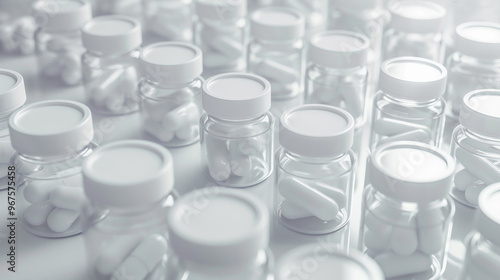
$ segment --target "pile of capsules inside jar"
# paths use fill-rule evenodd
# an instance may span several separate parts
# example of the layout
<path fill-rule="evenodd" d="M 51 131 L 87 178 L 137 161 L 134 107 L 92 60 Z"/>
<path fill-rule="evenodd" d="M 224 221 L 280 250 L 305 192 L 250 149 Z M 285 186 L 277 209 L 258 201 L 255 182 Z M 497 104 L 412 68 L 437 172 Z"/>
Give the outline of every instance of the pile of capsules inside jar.
<path fill-rule="evenodd" d="M 128 0 L 0 1 L 0 177 L 0 200 L 16 194 L 16 221 L 32 238 L 84 240 L 86 275 L 73 275 L 75 279 L 110 280 L 245 280 L 346 279 L 432 280 L 436 279 L 497 280 L 500 274 L 500 5 L 494 0 L 453 3 L 425 0 L 230 0 Z M 59 279 L 69 272 L 59 268 L 39 278 Z M 27 280 L 39 272 L 20 271 Z"/>

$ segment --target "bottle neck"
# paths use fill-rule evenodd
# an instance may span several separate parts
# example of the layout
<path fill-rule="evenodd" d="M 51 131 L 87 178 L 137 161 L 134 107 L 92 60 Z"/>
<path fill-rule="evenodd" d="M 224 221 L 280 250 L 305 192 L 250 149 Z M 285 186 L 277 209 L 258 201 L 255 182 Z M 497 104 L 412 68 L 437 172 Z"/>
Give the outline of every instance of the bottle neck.
<path fill-rule="evenodd" d="M 381 92 L 384 96 L 387 99 L 392 103 L 399 104 L 403 106 L 408 106 L 408 104 L 410 104 L 417 107 L 427 107 L 432 105 L 437 102 L 441 99 L 441 97 L 433 98 L 435 99 L 423 100 L 417 100 L 409 98 L 394 96 L 394 94 L 389 93 L 385 91 L 381 90 Z"/>
<path fill-rule="evenodd" d="M 324 75 L 341 76 L 348 75 L 362 71 L 366 69 L 365 65 L 360 65 L 355 67 L 345 68 L 340 68 L 326 67 L 321 65 L 317 63 L 314 63 L 311 67 L 317 71 Z"/>
<path fill-rule="evenodd" d="M 18 156 L 24 161 L 35 164 L 55 164 L 67 162 L 72 163 L 76 160 L 80 161 L 86 156 L 93 152 L 93 150 L 98 146 L 94 142 L 90 142 L 78 150 L 73 148 L 68 147 L 66 153 L 57 155 L 40 157 L 41 156 L 36 156 L 24 154 L 18 152 Z M 74 166 L 73 164 L 68 165 Z"/>
<path fill-rule="evenodd" d="M 312 157 L 300 155 L 284 149 L 283 147 L 279 148 L 282 149 L 286 156 L 290 158 L 295 161 L 310 164 L 326 164 L 338 161 L 343 159 L 347 156 L 349 156 L 350 151 L 347 151 L 338 155 L 331 157 Z"/>

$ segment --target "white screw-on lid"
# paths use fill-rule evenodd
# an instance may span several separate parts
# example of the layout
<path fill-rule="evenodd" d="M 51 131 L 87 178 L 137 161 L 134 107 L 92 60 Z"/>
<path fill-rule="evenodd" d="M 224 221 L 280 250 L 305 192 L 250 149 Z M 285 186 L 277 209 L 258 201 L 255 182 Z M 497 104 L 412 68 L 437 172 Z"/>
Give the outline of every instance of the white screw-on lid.
<path fill-rule="evenodd" d="M 384 194 L 397 200 L 408 202 L 429 202 L 445 198 L 447 195 L 451 185 L 452 177 L 455 167 L 455 162 L 449 154 L 437 148 L 427 144 L 417 142 L 405 141 L 384 144 L 376 148 L 369 160 L 369 172 L 370 182 L 374 188 Z"/>
<path fill-rule="evenodd" d="M 500 247 L 500 183 L 496 183 L 489 186 L 482 190 L 479 196 L 478 203 L 479 211 L 476 212 L 476 226 L 478 231 L 486 238 Z"/>
<path fill-rule="evenodd" d="M 482 59 L 500 59 L 500 24 L 489 22 L 467 22 L 469 23 L 464 23 L 457 26 L 455 32 L 455 47 L 457 51 L 466 55 Z"/>
<path fill-rule="evenodd" d="M 106 16 L 97 17 L 86 23 L 82 28 L 82 39 L 84 47 L 88 50 L 108 55 L 109 54 L 119 54 L 131 51 L 140 46 L 142 42 L 142 34 L 140 22 L 130 17 L 121 15 L 110 15 Z"/>
<path fill-rule="evenodd" d="M 10 70 L 4 69 L 0 69 L 0 115 L 4 112 L 8 112 L 18 108 L 24 104 L 26 100 L 26 93 L 25 89 L 24 80 L 22 76 L 17 72 Z"/>
<path fill-rule="evenodd" d="M 277 41 L 283 41 L 303 38 L 305 27 L 305 19 L 300 12 L 294 9 L 281 7 L 269 7 L 267 8 L 263 8 L 256 11 L 250 16 L 251 26 L 251 35 L 259 39 Z"/>
<path fill-rule="evenodd" d="M 459 120 L 462 125 L 468 129 L 482 135 L 494 138 L 500 139 L 500 90 L 487 89 L 483 90 L 477 90 L 468 93 L 464 96 L 460 113 Z"/>
<path fill-rule="evenodd" d="M 446 88 L 447 70 L 443 65 L 428 59 L 413 57 L 397 57 L 392 59 L 387 60 L 382 63 L 380 72 L 379 85 L 380 89 L 385 93 L 393 97 L 418 101 L 426 101 L 436 99 L 442 96 Z"/>
<path fill-rule="evenodd" d="M 212 20 L 220 21 L 236 19 L 241 18 L 246 16 L 247 12 L 247 0 L 197 0 L 195 4 L 196 14 L 197 12 L 198 17 L 207 19 Z"/>
<path fill-rule="evenodd" d="M 60 156 L 79 151 L 92 141 L 94 134 L 91 112 L 89 108 L 85 105 L 77 102 L 65 100 L 50 100 L 29 104 L 10 116 L 9 123 L 9 128 L 12 145 L 17 152 L 24 155 L 44 157 Z"/>
<path fill-rule="evenodd" d="M 158 202 L 170 193 L 173 188 L 174 182 L 173 159 L 169 151 L 162 146 L 152 142 L 137 140 L 124 140 L 105 145 L 85 159 L 82 165 L 83 181 L 86 194 L 91 200 L 110 207 L 125 207 L 130 208 L 147 205 Z"/>
<path fill-rule="evenodd" d="M 326 31 L 318 33 L 310 39 L 309 50 L 309 60 L 315 64 L 329 68 L 350 68 L 362 66 L 366 63 L 370 43 L 368 38 L 361 34 L 349 31 L 339 30 L 335 30 L 331 31 Z"/>
<path fill-rule="evenodd" d="M 407 0 L 401 1 L 394 2 L 390 5 L 389 10 L 391 14 L 391 25 L 394 29 L 410 33 L 429 33 L 438 32 L 442 29 L 446 13 L 446 11 L 444 7 L 438 4 L 427 1 L 415 0 Z"/>
<path fill-rule="evenodd" d="M 218 187 L 210 187 L 194 191 L 185 195 L 179 199 L 169 213 L 168 218 L 170 243 L 174 250 L 182 259 L 206 265 L 243 265 L 254 261 L 259 251 L 268 247 L 269 238 L 269 215 L 266 205 L 257 197 L 247 192 Z"/>
<path fill-rule="evenodd" d="M 181 83 L 191 81 L 202 74 L 203 66 L 202 52 L 199 48 L 189 43 L 177 42 L 160 42 L 146 47 L 141 51 L 139 63 L 142 74 L 146 79 L 150 79 L 155 81 Z"/>
<path fill-rule="evenodd" d="M 279 140 L 282 147 L 290 152 L 305 156 L 314 157 L 334 157 L 346 152 L 351 148 L 353 142 L 354 128 L 354 119 L 347 111 L 333 106 L 312 104 L 310 105 L 303 105 L 288 109 L 282 115 L 280 121 Z"/>
<path fill-rule="evenodd" d="M 235 120 L 239 120 L 255 118 L 264 114 L 270 109 L 271 103 L 271 87 L 269 82 L 265 79 L 257 75 L 244 73 L 227 73 L 214 76 L 206 80 L 203 86 L 202 102 L 203 108 L 208 114 L 217 118 Z"/>
<path fill-rule="evenodd" d="M 80 0 L 44 0 L 33 3 L 34 19 L 38 26 L 48 29 L 66 31 L 79 29 L 83 24 L 92 18 L 92 12 L 91 7 L 88 1 Z"/>
<path fill-rule="evenodd" d="M 301 246 L 291 250 L 284 255 L 277 264 L 274 275 L 276 280 L 290 280 L 297 279 L 320 280 L 330 279 L 343 280 L 349 280 L 353 279 L 360 280 L 385 280 L 382 270 L 374 260 L 367 256 L 357 251 L 351 250 L 348 255 L 346 253 L 325 248 L 320 245 L 309 244 Z M 331 275 L 335 275 L 334 279 Z"/>

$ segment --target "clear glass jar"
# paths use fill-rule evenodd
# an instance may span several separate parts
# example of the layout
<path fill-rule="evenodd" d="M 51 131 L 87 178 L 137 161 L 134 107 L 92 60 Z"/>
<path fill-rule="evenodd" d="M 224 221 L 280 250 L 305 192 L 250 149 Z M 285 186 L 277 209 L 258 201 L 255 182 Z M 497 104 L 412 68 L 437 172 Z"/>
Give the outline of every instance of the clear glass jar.
<path fill-rule="evenodd" d="M 0 2 L 0 52 L 5 54 L 14 55 L 12 54 L 29 55 L 35 53 L 35 47 L 34 34 L 36 29 L 36 25 L 34 19 L 31 15 L 31 5 L 34 0 L 5 0 Z"/>
<path fill-rule="evenodd" d="M 83 229 L 81 214 L 82 208 L 87 202 L 83 189 L 83 184 L 81 176 L 81 165 L 84 159 L 92 153 L 98 146 L 91 141 L 94 135 L 91 112 L 88 107 L 78 102 L 62 100 L 52 100 L 33 103 L 19 110 L 9 118 L 9 127 L 12 144 L 16 152 L 12 158 L 12 163 L 15 167 L 16 177 L 18 212 L 18 219 L 27 231 L 37 236 L 54 238 L 71 236 L 81 233 Z"/>
<path fill-rule="evenodd" d="M 455 37 L 455 50 L 457 51 L 449 56 L 447 62 L 447 67 L 449 74 L 447 89 L 445 96 L 448 105 L 447 116 L 452 119 L 456 120 L 459 115 L 463 97 L 468 92 L 479 89 L 500 89 L 500 41 L 497 36 L 500 36 L 500 24 L 485 22 L 469 22 L 457 26 Z M 490 38 L 486 42 L 484 38 Z M 482 34 L 479 38 L 477 34 Z"/>
<path fill-rule="evenodd" d="M 35 35 L 38 65 L 38 71 L 41 78 L 41 82 L 59 87 L 66 86 L 75 86 L 82 83 L 81 55 L 86 51 L 82 44 L 80 27 L 86 22 L 92 18 L 92 14 L 90 5 L 87 1 L 81 0 L 70 0 L 68 1 L 39 1 L 33 4 L 35 21 L 39 27 Z"/>
<path fill-rule="evenodd" d="M 329 0 L 283 0 L 281 1 L 274 1 L 277 2 L 273 5 L 277 5 L 295 9 L 303 14 L 305 18 L 305 37 L 307 42 L 311 36 L 319 32 L 326 30 L 328 25 L 328 4 Z"/>
<path fill-rule="evenodd" d="M 478 279 L 485 280 L 492 280 L 497 279 L 500 274 L 499 264 L 500 256 L 500 224 L 498 212 L 498 205 L 500 205 L 500 185 L 496 183 L 485 188 L 481 193 L 479 197 L 479 208 L 475 215 L 475 229 L 469 234 L 467 242 L 467 251 L 466 256 L 459 280 L 474 280 Z"/>
<path fill-rule="evenodd" d="M 330 105 L 342 108 L 346 110 L 354 117 L 356 129 L 363 126 L 365 122 L 365 99 L 367 94 L 368 72 L 366 66 L 365 67 L 369 44 L 368 38 L 361 34 L 348 31 L 335 30 L 322 32 L 315 35 L 311 38 L 309 49 L 309 58 L 310 64 L 306 71 L 306 103 L 314 103 Z"/>
<path fill-rule="evenodd" d="M 169 265 L 166 271 L 167 279 L 176 280 L 264 280 L 269 279 L 271 266 L 273 259 L 271 252 L 268 248 L 270 231 L 269 213 L 265 203 L 256 196 L 247 192 L 219 187 L 210 187 L 194 191 L 180 198 L 169 214 L 168 217 L 170 244 L 173 252 L 169 260 Z"/>
<path fill-rule="evenodd" d="M 500 90 L 478 90 L 466 94 L 463 99 L 462 109 L 460 113 L 460 123 L 452 133 L 451 154 L 454 155 L 457 162 L 457 168 L 454 180 L 454 185 L 451 192 L 452 197 L 457 201 L 469 207 L 475 208 L 477 206 L 479 194 L 486 186 L 500 181 L 500 151 L 496 148 L 500 143 L 500 133 L 497 131 L 500 124 L 500 117 L 498 113 L 498 108 L 500 108 Z"/>
<path fill-rule="evenodd" d="M 381 65 L 380 82 L 380 90 L 374 97 L 370 146 L 373 150 L 375 146 L 394 141 L 415 141 L 427 143 L 435 146 L 440 147 L 442 142 L 445 120 L 445 102 L 442 96 L 445 90 L 446 84 L 447 71 L 441 64 L 427 59 L 412 57 L 400 57 L 387 60 Z"/>
<path fill-rule="evenodd" d="M 388 28 L 384 34 L 382 52 L 382 56 L 384 60 L 391 58 L 403 56 L 410 56 L 426 58 L 443 64 L 444 56 L 444 41 L 443 30 L 446 11 L 444 7 L 438 4 L 429 1 L 415 0 L 406 0 L 392 3 L 389 8 L 391 15 L 391 21 Z"/>
<path fill-rule="evenodd" d="M 9 134 L 8 124 L 9 118 L 12 114 L 22 106 L 23 106 L 26 100 L 26 92 L 23 77 L 17 72 L 5 69 L 0 69 L 0 147 L 0 191 L 8 188 L 9 181 L 7 177 L 8 169 L 11 158 L 15 151 L 12 146 Z"/>
<path fill-rule="evenodd" d="M 143 15 L 145 28 L 150 35 L 161 40 L 191 42 L 193 37 L 193 7 L 192 0 L 175 0 L 171 1 L 157 0 L 143 0 L 142 5 Z"/>
<path fill-rule="evenodd" d="M 422 143 L 406 141 L 385 144 L 378 147 L 371 155 L 368 161 L 368 184 L 365 188 L 363 195 L 361 234 L 360 246 L 365 253 L 375 259 L 382 269 L 386 279 L 440 279 L 445 269 L 447 244 L 450 238 L 452 218 L 455 210 L 453 202 L 448 196 L 455 164 L 451 156 L 435 147 Z"/>
<path fill-rule="evenodd" d="M 147 46 L 141 52 L 139 63 L 142 74 L 142 78 L 139 84 L 139 93 L 141 97 L 141 111 L 143 119 L 143 128 L 146 133 L 146 137 L 159 142 L 167 147 L 177 147 L 189 145 L 199 141 L 199 122 L 201 113 L 201 90 L 204 80 L 201 76 L 203 69 L 202 53 L 199 48 L 189 43 L 173 42 L 163 42 Z"/>
<path fill-rule="evenodd" d="M 246 61 L 247 29 L 246 25 L 247 5 L 246 0 L 223 1 L 203 0 L 198 0 L 195 4 L 195 8 L 198 20 L 195 24 L 194 43 L 200 47 L 203 53 L 204 65 L 204 70 L 203 77 L 208 78 L 214 75 L 229 72 L 244 72 L 246 69 Z"/>
<path fill-rule="evenodd" d="M 138 81 L 138 70 L 137 59 L 140 53 L 140 46 L 142 42 L 141 24 L 134 19 L 126 16 L 116 15 L 97 17 L 86 23 L 82 28 L 82 36 L 83 44 L 87 50 L 82 58 L 83 66 L 83 78 L 87 102 L 97 113 L 105 115 L 120 115 L 129 114 L 139 110 L 139 98 L 137 93 Z M 102 30 L 106 30 L 107 34 L 102 34 Z"/>
<path fill-rule="evenodd" d="M 273 158 L 274 118 L 268 111 L 271 104 L 271 90 L 269 82 L 263 78 L 252 74 L 228 73 L 214 76 L 206 80 L 203 86 L 202 99 L 203 108 L 205 111 L 200 120 L 201 147 L 202 159 L 205 171 L 217 184 L 230 187 L 248 187 L 262 182 L 271 175 L 273 167 Z"/>
<path fill-rule="evenodd" d="M 356 157 L 350 149 L 353 143 L 354 127 L 354 120 L 348 112 L 332 106 L 320 105 L 304 105 L 289 109 L 282 115 L 280 122 L 279 139 L 281 146 L 276 153 L 276 185 L 274 199 L 274 213 L 278 221 L 291 230 L 307 234 L 325 234 L 337 231 L 346 226 L 350 218 L 351 202 L 354 186 L 354 175 L 356 164 Z"/>
<path fill-rule="evenodd" d="M 350 250 L 348 254 L 328 248 L 318 244 L 310 244 L 295 248 L 286 253 L 277 263 L 274 275 L 275 280 L 313 279 L 331 279 L 332 275 L 338 280 L 349 280 L 353 279 L 360 280 L 381 280 L 385 279 L 383 274 L 380 268 L 374 260 L 354 250 Z"/>
<path fill-rule="evenodd" d="M 176 195 L 173 190 L 174 181 L 173 158 L 167 149 L 155 143 L 139 140 L 126 140 L 115 142 L 104 146 L 86 159 L 83 164 L 83 176 L 85 193 L 92 203 L 85 210 L 85 229 L 84 236 L 88 267 L 88 274 L 91 279 L 96 280 L 137 279 L 161 279 L 158 274 L 165 270 L 168 250 L 167 238 L 167 213 L 176 200 Z"/>
<path fill-rule="evenodd" d="M 250 16 L 250 24 L 252 39 L 248 47 L 248 72 L 256 74 L 261 76 L 268 80 L 271 85 L 272 93 L 272 103 L 271 110 L 275 118 L 279 118 L 284 111 L 293 106 L 298 105 L 304 100 L 302 96 L 303 91 L 304 69 L 304 44 L 302 38 L 304 34 L 304 17 L 297 11 L 289 8 L 273 7 L 259 9 Z M 281 106 L 274 106 L 275 100 Z M 275 21 L 277 17 L 281 19 L 279 23 Z M 283 104 L 288 101 L 289 105 Z M 299 99 L 299 104 L 295 100 Z"/>

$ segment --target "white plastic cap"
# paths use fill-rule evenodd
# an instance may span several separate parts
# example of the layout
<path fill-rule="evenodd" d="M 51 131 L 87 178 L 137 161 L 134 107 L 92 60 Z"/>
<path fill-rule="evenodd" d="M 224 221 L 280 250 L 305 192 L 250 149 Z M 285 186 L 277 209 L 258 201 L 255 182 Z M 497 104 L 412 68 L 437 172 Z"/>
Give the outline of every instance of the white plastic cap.
<path fill-rule="evenodd" d="M 4 69 L 0 69 L 0 114 L 10 112 L 18 108 L 24 104 L 26 100 L 26 93 L 25 89 L 24 80 L 22 76 L 17 72 L 10 70 Z"/>
<path fill-rule="evenodd" d="M 245 17 L 247 13 L 247 0 L 197 0 L 195 4 L 196 13 L 198 17 L 211 20 L 221 21 L 228 20 L 232 20 L 240 18 Z"/>
<path fill-rule="evenodd" d="M 500 90 L 487 89 L 483 90 L 477 90 L 468 93 L 464 96 L 460 113 L 459 120 L 461 125 L 470 130 L 482 135 L 498 139 L 500 139 Z"/>
<path fill-rule="evenodd" d="M 92 12 L 91 7 L 88 1 L 80 0 L 42 0 L 34 3 L 33 4 L 34 19 L 39 27 L 54 30 L 66 31 L 79 29 L 83 24 L 92 18 Z"/>
<path fill-rule="evenodd" d="M 162 146 L 152 142 L 137 140 L 124 140 L 105 145 L 86 158 L 82 165 L 84 187 L 86 195 L 93 201 L 111 207 L 125 207 L 130 208 L 144 206 L 160 201 L 168 195 L 173 188 L 174 183 L 173 160 L 169 151 Z"/>
<path fill-rule="evenodd" d="M 250 16 L 251 26 L 251 35 L 259 39 L 277 41 L 282 41 L 298 39 L 304 37 L 305 23 L 305 19 L 300 12 L 294 9 L 281 7 L 269 7 L 267 8 L 263 8 L 256 11 Z"/>
<path fill-rule="evenodd" d="M 348 151 L 351 147 L 353 142 L 354 128 L 354 118 L 346 111 L 336 107 L 325 105 L 312 104 L 294 107 L 289 109 L 282 114 L 280 121 L 279 140 L 282 147 L 289 151 L 303 156 L 316 157 L 335 157 Z"/>
<path fill-rule="evenodd" d="M 393 97 L 418 101 L 426 101 L 436 99 L 440 97 L 444 94 L 446 88 L 447 72 L 446 68 L 442 65 L 429 59 L 414 57 L 398 57 L 387 60 L 382 63 L 380 72 L 379 85 L 381 91 Z"/>
<path fill-rule="evenodd" d="M 464 23 L 457 26 L 455 32 L 455 47 L 457 51 L 466 55 L 482 59 L 500 59 L 500 24 L 489 22 L 467 22 L 469 23 Z"/>
<path fill-rule="evenodd" d="M 407 202 L 430 202 L 445 198 L 448 194 L 451 184 L 455 167 L 455 161 L 449 154 L 437 148 L 427 144 L 417 142 L 405 141 L 384 144 L 376 148 L 369 159 L 369 174 L 370 182 L 374 188 L 385 195 L 397 200 Z"/>
<path fill-rule="evenodd" d="M 233 120 L 240 120 L 256 118 L 264 114 L 270 109 L 271 103 L 271 87 L 269 82 L 265 79 L 257 75 L 245 73 L 228 73 L 213 76 L 205 81 L 203 86 L 202 101 L 202 105 L 206 113 L 217 118 Z"/>
<path fill-rule="evenodd" d="M 410 33 L 433 33 L 442 30 L 446 13 L 446 9 L 440 5 L 429 1 L 415 0 L 407 0 L 403 1 L 395 1 L 388 7 L 391 14 L 391 25 L 394 29 Z"/>
<path fill-rule="evenodd" d="M 146 79 L 162 82 L 170 82 L 181 83 L 191 81 L 202 74 L 203 66 L 202 52 L 199 48 L 189 43 L 177 42 L 160 42 L 146 47 L 141 51 L 139 63 L 142 74 Z"/>
<path fill-rule="evenodd" d="M 276 280 L 291 280 L 298 279 L 321 280 L 329 279 L 344 280 L 383 280 L 385 278 L 381 269 L 375 261 L 366 255 L 354 250 L 350 250 L 349 254 L 329 248 L 325 248 L 318 244 L 309 244 L 300 246 L 289 251 L 282 256 L 276 266 L 275 272 L 274 276 Z M 316 267 L 316 269 L 309 269 L 312 267 Z M 334 279 L 331 275 L 335 275 Z"/>
<path fill-rule="evenodd" d="M 139 22 L 131 17 L 119 15 L 111 15 L 107 16 L 96 17 L 82 26 L 82 39 L 84 47 L 88 50 L 100 53 L 107 55 L 112 54 L 122 54 L 133 50 L 139 47 L 142 43 L 142 35 L 141 26 Z"/>
<path fill-rule="evenodd" d="M 489 186 L 482 190 L 479 196 L 478 203 L 479 211 L 476 211 L 476 226 L 478 231 L 486 238 L 500 247 L 500 183 L 496 183 Z"/>
<path fill-rule="evenodd" d="M 87 106 L 78 102 L 63 100 L 50 100 L 29 104 L 12 114 L 9 120 L 9 128 L 12 145 L 17 152 L 24 155 L 44 157 L 60 156 L 79 151 L 91 142 L 94 136 L 91 111 Z"/>
<path fill-rule="evenodd" d="M 185 195 L 178 200 L 169 213 L 168 218 L 170 243 L 177 255 L 184 260 L 203 264 L 209 266 L 219 266 L 242 265 L 254 262 L 259 251 L 267 248 L 269 241 L 269 214 L 266 206 L 259 198 L 247 192 L 219 187 L 210 187 L 191 192 Z"/>
<path fill-rule="evenodd" d="M 315 64 L 329 68 L 350 68 L 362 66 L 366 63 L 370 43 L 368 38 L 361 34 L 349 31 L 339 30 L 334 30 L 330 31 L 326 31 L 315 34 L 310 40 L 309 49 L 309 60 Z"/>

